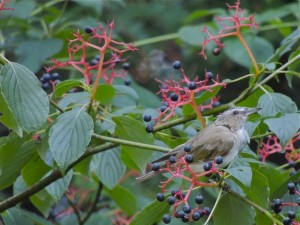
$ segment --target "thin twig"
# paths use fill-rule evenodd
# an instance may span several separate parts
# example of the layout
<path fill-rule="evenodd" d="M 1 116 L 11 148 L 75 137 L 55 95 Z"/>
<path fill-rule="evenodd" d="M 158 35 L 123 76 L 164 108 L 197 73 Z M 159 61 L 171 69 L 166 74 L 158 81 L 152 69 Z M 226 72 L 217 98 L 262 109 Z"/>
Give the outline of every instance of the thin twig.
<path fill-rule="evenodd" d="M 79 224 L 81 224 L 82 219 L 81 217 L 81 213 L 80 211 L 69 196 L 67 195 L 69 194 L 65 194 L 66 197 L 69 204 L 70 204 L 74 211 L 77 218 Z"/>

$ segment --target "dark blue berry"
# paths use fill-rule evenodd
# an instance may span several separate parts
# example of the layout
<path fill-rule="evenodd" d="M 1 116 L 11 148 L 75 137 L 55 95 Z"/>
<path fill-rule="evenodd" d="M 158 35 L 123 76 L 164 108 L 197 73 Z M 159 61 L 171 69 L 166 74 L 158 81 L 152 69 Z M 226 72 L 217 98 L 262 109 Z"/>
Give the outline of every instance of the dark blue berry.
<path fill-rule="evenodd" d="M 174 196 L 170 196 L 167 198 L 167 202 L 169 205 L 173 205 L 174 204 L 176 200 Z"/>
<path fill-rule="evenodd" d="M 177 101 L 178 99 L 178 95 L 175 93 L 171 93 L 170 96 L 169 96 L 172 101 Z"/>
<path fill-rule="evenodd" d="M 38 80 L 43 84 L 48 82 L 48 80 L 47 82 L 43 76 Z"/>
<path fill-rule="evenodd" d="M 163 217 L 163 219 L 162 219 L 165 224 L 169 224 L 171 221 L 171 216 L 169 214 L 165 214 Z"/>
<path fill-rule="evenodd" d="M 97 55 L 93 58 L 99 62 L 100 61 L 100 57 L 102 56 L 99 55 Z"/>
<path fill-rule="evenodd" d="M 164 105 L 160 107 L 160 111 L 163 112 L 168 108 L 168 107 Z"/>
<path fill-rule="evenodd" d="M 180 61 L 176 60 L 178 61 L 174 61 L 173 64 L 173 68 L 177 70 L 181 69 L 182 65 Z"/>
<path fill-rule="evenodd" d="M 153 163 L 152 166 L 152 170 L 154 171 L 158 171 L 160 168 L 160 164 L 158 163 Z"/>
<path fill-rule="evenodd" d="M 295 161 L 291 160 L 288 162 L 288 167 L 291 168 L 295 167 L 296 165 Z"/>
<path fill-rule="evenodd" d="M 192 218 L 194 221 L 198 221 L 203 215 L 203 213 L 199 210 L 198 210 L 194 212 L 193 211 Z"/>
<path fill-rule="evenodd" d="M 188 86 L 189 90 L 194 90 L 198 87 L 197 86 L 196 82 L 193 81 L 189 83 Z"/>
<path fill-rule="evenodd" d="M 282 205 L 282 200 L 280 199 L 274 199 L 273 203 L 273 207 L 276 208 L 283 206 Z"/>
<path fill-rule="evenodd" d="M 125 70 L 129 70 L 130 66 L 131 65 L 127 62 L 125 62 L 124 64 L 123 62 L 122 68 Z"/>
<path fill-rule="evenodd" d="M 176 157 L 172 155 L 169 157 L 169 161 L 171 164 L 176 163 Z"/>
<path fill-rule="evenodd" d="M 42 78 L 43 77 L 45 81 L 50 81 L 51 79 L 51 75 L 48 73 L 47 73 L 43 74 Z"/>
<path fill-rule="evenodd" d="M 187 214 L 189 214 L 191 211 L 191 207 L 189 205 L 185 205 L 183 208 L 183 212 Z"/>
<path fill-rule="evenodd" d="M 183 211 L 184 210 L 178 210 L 180 211 L 176 211 L 175 216 L 177 218 L 184 218 L 185 214 Z"/>
<path fill-rule="evenodd" d="M 169 104 L 166 100 L 165 102 L 162 103 L 162 106 L 167 106 L 168 108 Z"/>
<path fill-rule="evenodd" d="M 85 28 L 85 32 L 88 33 L 92 33 L 93 32 L 93 28 L 89 26 Z"/>
<path fill-rule="evenodd" d="M 214 102 L 212 106 L 215 107 L 217 107 L 221 105 L 222 104 L 218 101 Z"/>
<path fill-rule="evenodd" d="M 50 88 L 50 84 L 48 83 L 44 83 L 43 85 L 42 83 L 42 87 L 45 91 L 46 90 Z"/>
<path fill-rule="evenodd" d="M 162 202 L 163 200 L 164 202 L 165 197 L 162 193 L 158 193 L 156 196 L 156 198 L 157 200 Z"/>
<path fill-rule="evenodd" d="M 212 72 L 207 72 L 206 74 L 208 79 L 210 80 L 213 79 L 214 75 Z"/>
<path fill-rule="evenodd" d="M 300 205 L 300 198 L 299 196 L 296 200 L 296 202 L 298 205 L 299 207 Z"/>
<path fill-rule="evenodd" d="M 190 145 L 185 145 L 184 147 L 184 151 L 188 153 L 189 151 L 190 153 L 192 149 Z"/>
<path fill-rule="evenodd" d="M 55 80 L 59 80 L 60 78 L 60 77 L 59 73 L 54 73 L 51 75 L 51 79 L 54 81 Z"/>
<path fill-rule="evenodd" d="M 287 184 L 289 185 L 287 186 L 290 194 L 295 194 L 296 186 L 294 183 L 291 182 Z"/>
<path fill-rule="evenodd" d="M 171 195 L 174 196 L 178 193 L 179 193 L 179 190 L 175 189 L 171 191 Z"/>
<path fill-rule="evenodd" d="M 216 164 L 220 164 L 219 165 L 223 163 L 223 157 L 221 156 L 217 156 L 215 159 Z"/>
<path fill-rule="evenodd" d="M 127 79 L 129 80 L 125 80 L 124 83 L 126 86 L 130 86 L 131 84 L 131 80 Z"/>
<path fill-rule="evenodd" d="M 151 133 L 153 132 L 153 125 L 151 124 L 147 124 L 146 128 L 146 132 Z"/>
<path fill-rule="evenodd" d="M 209 207 L 205 207 L 204 206 L 203 211 L 205 214 L 205 215 L 209 215 L 211 213 L 211 209 Z"/>
<path fill-rule="evenodd" d="M 189 216 L 185 215 L 182 219 L 182 222 L 185 223 L 189 222 Z"/>
<path fill-rule="evenodd" d="M 204 201 L 204 197 L 201 195 L 197 195 L 195 198 L 195 202 L 198 204 L 202 204 Z"/>
<path fill-rule="evenodd" d="M 151 115 L 147 114 L 146 113 L 143 117 L 143 120 L 146 122 L 150 122 L 152 118 Z"/>
<path fill-rule="evenodd" d="M 186 154 L 184 158 L 187 163 L 192 163 L 193 161 L 193 156 L 191 154 L 187 154 L 187 156 Z"/>
<path fill-rule="evenodd" d="M 221 48 L 220 47 L 216 47 L 215 49 L 214 47 L 213 54 L 213 55 L 218 56 L 221 52 Z"/>
<path fill-rule="evenodd" d="M 100 62 L 98 60 L 94 59 L 90 61 L 89 64 L 90 66 L 94 66 L 98 64 Z"/>
<path fill-rule="evenodd" d="M 292 223 L 292 219 L 288 218 L 289 217 L 285 217 L 282 221 L 283 225 L 291 225 Z"/>
<path fill-rule="evenodd" d="M 296 215 L 294 211 L 288 211 L 288 217 L 291 219 L 295 219 Z"/>
<path fill-rule="evenodd" d="M 212 166 L 212 162 L 210 161 L 208 162 L 203 165 L 203 169 L 206 171 L 207 171 L 211 170 Z"/>

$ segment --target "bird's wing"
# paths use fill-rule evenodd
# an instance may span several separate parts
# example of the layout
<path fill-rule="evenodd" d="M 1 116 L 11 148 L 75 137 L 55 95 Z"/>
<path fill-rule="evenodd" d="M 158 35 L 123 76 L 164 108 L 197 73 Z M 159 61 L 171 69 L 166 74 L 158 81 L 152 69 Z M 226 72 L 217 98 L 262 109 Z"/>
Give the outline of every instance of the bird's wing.
<path fill-rule="evenodd" d="M 190 145 L 193 150 L 189 153 L 193 155 L 194 160 L 200 160 L 207 161 L 214 158 L 219 155 L 224 155 L 233 147 L 234 143 L 234 137 L 232 133 L 228 127 L 223 126 L 211 125 L 208 130 L 207 128 L 201 131 L 188 141 L 184 144 L 178 146 L 168 153 L 160 158 L 152 162 L 153 163 L 163 161 L 168 159 L 172 155 L 178 158 L 182 157 L 186 154 L 184 151 L 184 146 Z M 223 146 L 220 148 L 217 146 Z"/>

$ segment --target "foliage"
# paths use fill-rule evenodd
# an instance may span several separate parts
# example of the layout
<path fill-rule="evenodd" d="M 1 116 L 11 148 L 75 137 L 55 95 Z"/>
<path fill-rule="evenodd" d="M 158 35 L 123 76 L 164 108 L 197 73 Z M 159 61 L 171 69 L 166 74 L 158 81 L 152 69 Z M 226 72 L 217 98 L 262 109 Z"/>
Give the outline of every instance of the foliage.
<path fill-rule="evenodd" d="M 251 13 L 242 9 L 244 1 L 227 4 L 228 11 L 213 5 L 206 10 L 183 4 L 175 20 L 171 10 L 160 11 L 167 6 L 153 3 L 136 4 L 140 8 L 153 6 L 157 21 L 148 20 L 154 25 L 147 31 L 135 24 L 130 24 L 130 29 L 140 41 L 125 43 L 132 36 L 118 28 L 133 21 L 128 14 L 115 22 L 108 15 L 118 8 L 126 7 L 126 2 L 101 3 L 96 1 L 63 2 L 55 0 L 42 3 L 30 0 L 18 1 L 0 0 L 0 42 L 2 48 L 0 58 L 0 120 L 8 133 L 0 138 L 0 223 L 9 224 L 128 224 L 154 224 L 163 223 L 179 224 L 198 220 L 203 224 L 223 225 L 248 224 L 268 225 L 275 224 L 300 224 L 299 162 L 300 118 L 296 95 L 278 92 L 278 87 L 288 87 L 295 93 L 300 64 L 299 29 L 293 21 L 299 19 L 296 3 L 289 3 L 282 7 Z M 166 158 L 166 167 L 161 169 L 157 163 L 151 167 L 167 173 L 144 183 L 134 183 L 135 178 L 149 168 L 148 163 L 186 141 L 212 121 L 216 115 L 234 105 L 261 108 L 259 114 L 250 116 L 246 128 L 251 138 L 251 144 L 225 169 L 219 168 L 217 159 L 207 166 L 204 173 L 197 174 L 189 166 L 187 153 L 174 168 Z M 182 48 L 183 61 L 173 56 L 174 64 L 164 59 L 164 53 L 157 50 L 145 56 L 138 52 L 153 48 L 152 43 L 161 44 L 167 40 L 176 40 L 176 46 Z M 92 14 L 102 13 L 112 22 L 106 23 L 90 16 L 83 20 L 84 10 Z M 163 26 L 170 34 L 149 38 L 144 37 L 148 35 L 155 36 Z M 21 203 L 28 199 L 33 207 Z M 146 80 L 143 87 L 135 81 Z M 134 70 L 129 62 L 138 64 Z M 146 21 L 149 14 L 147 9 L 144 16 Z M 176 33 L 171 33 L 170 28 L 177 29 Z M 142 79 L 147 74 L 154 75 Z"/>

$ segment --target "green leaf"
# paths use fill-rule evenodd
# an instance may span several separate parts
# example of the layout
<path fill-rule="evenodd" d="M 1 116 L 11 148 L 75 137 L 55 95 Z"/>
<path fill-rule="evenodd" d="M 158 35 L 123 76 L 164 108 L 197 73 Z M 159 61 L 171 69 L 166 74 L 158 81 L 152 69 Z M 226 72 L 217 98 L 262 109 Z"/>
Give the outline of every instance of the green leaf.
<path fill-rule="evenodd" d="M 90 97 L 89 93 L 85 92 L 80 92 L 76 93 L 69 93 L 59 102 L 59 106 L 63 108 L 63 109 L 71 105 L 85 105 L 89 103 Z"/>
<path fill-rule="evenodd" d="M 265 92 L 261 89 L 257 89 L 252 93 L 244 100 L 238 103 L 237 105 L 239 106 L 256 107 L 257 107 L 258 103 L 259 100 L 261 96 L 265 94 Z M 272 88 L 266 85 L 263 85 L 263 88 L 269 92 L 273 92 Z"/>
<path fill-rule="evenodd" d="M 257 112 L 265 117 L 275 116 L 278 113 L 293 113 L 297 111 L 297 107 L 295 103 L 291 100 L 291 98 L 282 94 L 278 93 L 269 93 L 265 94 L 259 98 L 258 107 L 259 107 L 263 108 Z"/>
<path fill-rule="evenodd" d="M 246 36 L 245 34 L 244 38 L 252 52 L 255 58 L 258 63 L 263 62 L 264 62 L 274 53 L 274 49 L 271 43 L 265 39 L 257 36 L 248 35 Z M 229 58 L 231 59 L 235 62 L 247 68 L 249 68 L 252 64 L 252 63 L 245 49 L 237 38 L 233 37 L 234 38 L 229 38 L 224 41 L 224 45 L 225 45 L 224 51 Z M 233 49 L 237 49 L 234 52 Z"/>
<path fill-rule="evenodd" d="M 52 56 L 56 53 L 60 51 L 63 46 L 63 41 L 59 39 L 55 39 L 54 38 L 50 39 L 41 39 L 23 40 L 20 44 L 16 49 L 16 53 L 18 57 L 18 62 L 26 66 L 35 72 L 39 70 L 43 64 L 45 60 Z"/>
<path fill-rule="evenodd" d="M 291 71 L 300 71 L 300 60 L 296 60 L 296 61 L 288 66 L 288 70 Z M 300 46 L 297 50 L 292 53 L 291 54 L 289 57 L 288 61 L 290 61 L 295 57 L 300 55 Z M 289 87 L 292 88 L 292 82 L 293 74 L 286 73 L 288 74 L 285 75 L 288 82 Z"/>
<path fill-rule="evenodd" d="M 46 190 L 51 196 L 56 203 L 58 203 L 61 198 L 68 187 L 71 181 L 73 174 L 73 170 L 71 170 L 62 178 L 61 178 L 54 182 L 49 185 L 45 188 Z"/>
<path fill-rule="evenodd" d="M 9 225 L 25 224 L 28 225 L 34 225 L 34 223 L 27 218 L 25 217 L 24 219 L 24 216 L 21 211 L 21 210 L 15 207 L 7 210 L 2 213 L 1 212 L 2 219 L 3 217 L 4 224 Z"/>
<path fill-rule="evenodd" d="M 114 148 L 107 151 L 105 151 L 97 154 L 93 157 L 92 164 L 97 165 L 95 168 L 95 172 L 100 181 L 109 189 L 113 189 L 118 183 L 119 181 L 123 176 L 125 172 L 125 167 L 123 163 L 120 158 L 120 149 L 118 148 Z"/>
<path fill-rule="evenodd" d="M 109 105 L 111 105 L 115 95 L 115 89 L 110 85 L 105 84 L 102 84 L 98 85 L 96 93 L 96 100 L 105 105 L 111 106 Z"/>
<path fill-rule="evenodd" d="M 55 160 L 62 171 L 63 171 L 73 162 L 81 156 L 84 152 L 91 139 L 91 134 L 92 136 L 94 126 L 92 118 L 85 112 L 85 108 L 77 108 L 70 111 L 66 112 L 60 115 L 50 131 L 49 138 L 49 146 Z"/>
<path fill-rule="evenodd" d="M 67 80 L 60 82 L 56 87 L 56 88 L 53 94 L 54 97 L 60 97 L 65 93 L 71 89 L 75 87 L 84 87 L 85 85 L 86 84 L 81 81 L 77 80 Z"/>
<path fill-rule="evenodd" d="M 131 222 L 130 225 L 153 224 L 158 223 L 162 220 L 163 215 L 169 212 L 171 206 L 165 201 L 164 202 L 160 202 L 156 200 L 155 200 L 152 202 L 147 206 L 142 209 L 134 218 Z"/>
<path fill-rule="evenodd" d="M 4 98 L 8 104 L 17 122 L 25 131 L 29 132 L 38 130 L 47 121 L 49 109 L 49 101 L 46 93 L 42 89 L 40 83 L 34 74 L 29 70 L 25 67 L 19 64 L 15 63 L 7 63 L 2 69 L 0 73 L 0 84 L 2 93 Z"/>
<path fill-rule="evenodd" d="M 128 216 L 132 215 L 136 212 L 137 208 L 137 204 L 136 199 L 133 193 L 130 191 L 121 186 L 116 186 L 115 188 L 111 190 L 107 190 L 107 191 L 116 203 Z"/>
<path fill-rule="evenodd" d="M 287 143 L 292 137 L 298 131 L 300 127 L 300 115 L 297 113 L 287 113 L 289 114 L 285 114 L 278 118 L 273 118 L 267 119 L 264 121 L 268 126 L 271 131 L 275 133 L 278 137 L 282 146 L 285 146 Z"/>
<path fill-rule="evenodd" d="M 252 225 L 254 220 L 255 212 L 253 208 L 248 204 L 242 201 L 236 197 L 227 193 L 226 192 L 221 198 L 215 210 L 214 215 L 214 225 L 242 225 L 240 224 L 247 225 Z"/>
<path fill-rule="evenodd" d="M 123 116 L 117 116 L 113 117 L 113 121 L 117 124 L 115 130 L 117 135 L 122 139 L 137 142 L 148 144 L 154 144 L 154 140 L 153 135 L 146 132 L 144 124 L 139 121 L 133 119 L 129 117 Z M 147 164 L 151 158 L 152 152 L 148 150 L 145 150 L 141 148 L 133 147 L 129 146 L 121 145 L 121 158 L 124 163 L 129 167 L 143 172 Z"/>
<path fill-rule="evenodd" d="M 4 98 L 0 87 L 0 103 L 1 107 L 0 111 L 2 115 L 0 115 L 0 122 L 10 129 L 11 129 L 17 134 L 21 137 L 22 137 L 23 133 L 22 129 L 16 120 L 12 112 Z"/>
<path fill-rule="evenodd" d="M 244 163 L 242 164 L 237 162 L 236 162 L 229 168 L 225 170 L 233 177 L 239 181 L 245 186 L 248 188 L 250 188 L 252 180 L 252 171 L 250 165 L 246 166 L 243 164 L 247 164 L 249 163 Z"/>
<path fill-rule="evenodd" d="M 136 105 L 139 98 L 137 93 L 130 87 L 123 85 L 114 85 L 115 93 L 115 97 L 113 101 L 113 105 L 119 108 L 125 107 L 131 105 Z"/>
<path fill-rule="evenodd" d="M 24 165 L 28 162 L 36 150 L 35 143 L 34 141 L 26 141 L 23 137 L 22 139 L 18 137 L 9 135 L 10 137 L 7 144 L 3 145 L 0 151 L 0 190 L 11 185 L 16 179 Z"/>

